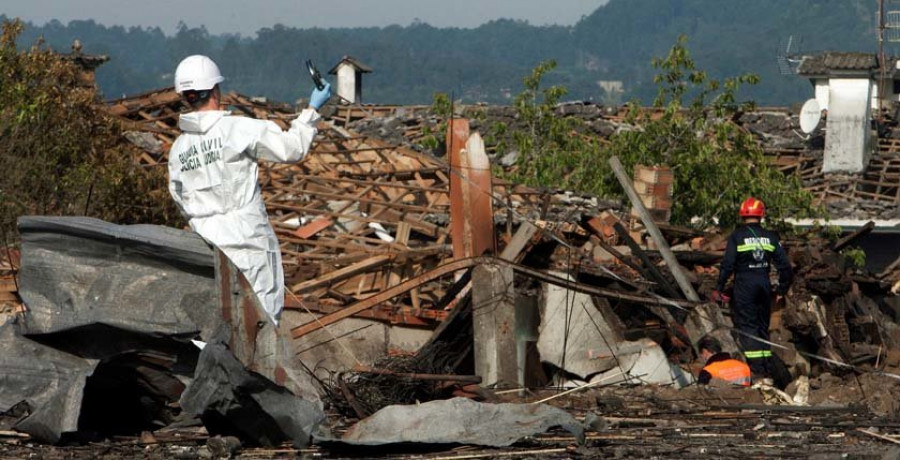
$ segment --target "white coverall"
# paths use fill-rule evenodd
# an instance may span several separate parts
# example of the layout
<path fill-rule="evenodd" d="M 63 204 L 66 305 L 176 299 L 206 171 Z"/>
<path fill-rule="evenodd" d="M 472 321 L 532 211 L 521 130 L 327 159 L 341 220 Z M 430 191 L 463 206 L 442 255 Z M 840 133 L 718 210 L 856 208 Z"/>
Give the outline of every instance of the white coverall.
<path fill-rule="evenodd" d="M 169 191 L 194 231 L 223 251 L 247 278 L 272 321 L 277 324 L 284 302 L 284 276 L 278 240 L 269 222 L 258 182 L 258 159 L 286 163 L 301 161 L 306 157 L 317 130 L 318 113 L 307 108 L 292 123 L 288 131 L 283 131 L 274 122 L 233 116 L 224 111 L 202 111 L 185 114 L 180 117 L 179 126 L 183 133 L 174 141 L 169 156 Z"/>

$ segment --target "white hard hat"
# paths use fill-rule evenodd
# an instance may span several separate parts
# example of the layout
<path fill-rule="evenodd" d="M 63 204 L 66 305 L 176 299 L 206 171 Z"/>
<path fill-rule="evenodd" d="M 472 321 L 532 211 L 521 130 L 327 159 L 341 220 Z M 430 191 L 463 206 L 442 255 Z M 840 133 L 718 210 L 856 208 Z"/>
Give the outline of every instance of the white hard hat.
<path fill-rule="evenodd" d="M 224 80 L 217 65 L 209 57 L 201 55 L 192 55 L 181 61 L 176 70 L 174 79 L 175 89 L 178 94 L 188 91 L 203 91 L 212 89 L 216 85 Z"/>

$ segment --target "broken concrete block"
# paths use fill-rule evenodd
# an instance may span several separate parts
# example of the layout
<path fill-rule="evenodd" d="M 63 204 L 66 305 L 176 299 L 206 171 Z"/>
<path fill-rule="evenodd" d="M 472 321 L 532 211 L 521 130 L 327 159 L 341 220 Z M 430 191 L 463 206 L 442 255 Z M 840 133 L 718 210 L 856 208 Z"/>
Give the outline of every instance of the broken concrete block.
<path fill-rule="evenodd" d="M 670 362 L 663 349 L 655 342 L 646 338 L 637 341 L 623 344 L 618 350 L 616 367 L 592 378 L 591 383 L 600 381 L 627 384 L 639 383 L 650 384 L 669 385 L 679 388 L 689 385 L 694 381 L 693 376 Z"/>
<path fill-rule="evenodd" d="M 594 263 L 600 264 L 610 264 L 614 263 L 617 259 L 614 255 L 607 251 L 601 246 L 597 246 L 592 249 L 591 256 Z"/>
<path fill-rule="evenodd" d="M 592 296 L 570 291 L 562 287 L 545 284 L 542 292 L 541 321 L 537 346 L 542 360 L 583 378 L 605 371 L 615 365 L 614 353 L 622 339 L 622 328 L 617 317 L 610 312 L 610 318 L 603 314 L 595 305 Z M 555 274 L 565 279 L 566 274 Z M 605 302 L 599 298 L 597 302 Z"/>
<path fill-rule="evenodd" d="M 672 199 L 674 186 L 674 175 L 670 168 L 663 166 L 650 166 L 636 165 L 634 171 L 634 188 L 644 205 L 650 213 L 654 221 L 661 222 L 666 222 L 670 219 L 673 203 Z M 636 210 L 632 209 L 632 215 L 637 216 Z"/>
<path fill-rule="evenodd" d="M 698 304 L 688 315 L 684 323 L 685 328 L 695 350 L 697 344 L 704 336 L 709 335 L 717 339 L 722 346 L 724 352 L 731 353 L 738 353 L 738 346 L 730 332 L 732 325 L 731 321 L 726 319 L 721 309 L 718 305 L 710 303 L 704 304 Z"/>
<path fill-rule="evenodd" d="M 475 367 L 476 374 L 482 377 L 484 385 L 492 385 L 514 387 L 518 379 L 515 310 L 514 302 L 515 294 L 513 283 L 513 271 L 510 267 L 495 265 L 479 265 L 474 268 L 472 277 L 474 349 Z"/>
<path fill-rule="evenodd" d="M 636 192 L 640 195 L 645 196 L 652 196 L 669 198 L 672 196 L 673 184 L 650 183 L 642 181 L 635 181 L 634 184 Z"/>

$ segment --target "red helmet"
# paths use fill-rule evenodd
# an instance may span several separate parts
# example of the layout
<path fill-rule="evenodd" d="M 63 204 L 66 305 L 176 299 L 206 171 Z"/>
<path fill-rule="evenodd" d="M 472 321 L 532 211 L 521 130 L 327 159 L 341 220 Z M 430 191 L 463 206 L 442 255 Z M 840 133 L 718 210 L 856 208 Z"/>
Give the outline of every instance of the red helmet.
<path fill-rule="evenodd" d="M 765 213 L 765 204 L 761 200 L 751 197 L 750 197 L 745 200 L 741 206 L 739 213 L 740 217 L 756 217 L 760 218 L 764 217 Z"/>

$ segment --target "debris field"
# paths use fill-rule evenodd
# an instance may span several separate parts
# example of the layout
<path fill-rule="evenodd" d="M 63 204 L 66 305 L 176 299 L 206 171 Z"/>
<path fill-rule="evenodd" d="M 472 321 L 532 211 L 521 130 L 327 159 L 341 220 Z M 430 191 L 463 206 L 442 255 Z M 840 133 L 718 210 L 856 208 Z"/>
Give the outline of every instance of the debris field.
<path fill-rule="evenodd" d="M 85 413 L 113 417 L 102 399 L 83 397 L 70 428 L 58 428 L 54 446 L 41 443 L 43 431 L 21 429 L 46 400 L 0 408 L 0 457 L 81 458 L 282 458 L 295 456 L 333 458 L 380 456 L 399 458 L 718 458 L 747 457 L 886 458 L 900 453 L 900 257 L 873 270 L 857 263 L 844 251 L 879 233 L 875 221 L 835 236 L 816 226 L 786 237 L 784 243 L 798 276 L 787 298 L 774 311 L 771 330 L 774 351 L 791 373 L 792 383 L 783 391 L 765 385 L 746 389 L 693 384 L 701 364 L 694 346 L 706 334 L 717 336 L 728 352 L 737 352 L 728 306 L 705 301 L 714 287 L 727 235 L 668 225 L 664 196 L 671 196 L 671 170 L 642 167 L 622 186 L 635 188 L 641 204 L 606 200 L 565 191 L 532 189 L 493 177 L 498 162 L 468 119 L 437 120 L 421 107 L 338 106 L 321 124 L 312 155 L 299 165 L 261 165 L 259 178 L 270 218 L 281 243 L 288 292 L 282 325 L 257 330 L 242 282 L 212 250 L 206 252 L 186 236 L 72 221 L 20 221 L 23 248 L 0 248 L 0 311 L 23 332 L 11 339 L 78 356 L 96 377 L 72 388 L 96 395 L 96 385 L 127 378 L 108 373 L 136 362 L 142 395 L 153 394 L 152 417 L 128 428 L 88 423 Z M 742 127 L 755 133 L 785 174 L 798 174 L 829 210 L 868 220 L 897 211 L 900 144 L 888 136 L 861 177 L 834 177 L 821 174 L 821 145 L 791 137 L 797 119 L 784 111 L 766 109 L 742 116 Z M 171 88 L 109 102 L 104 108 L 127 126 L 126 138 L 141 149 L 136 161 L 147 169 L 165 167 L 167 149 L 178 135 L 177 118 L 188 109 Z M 145 266 L 171 270 L 171 277 L 195 276 L 209 295 L 201 299 L 186 292 L 170 300 L 173 307 L 142 328 L 131 310 L 153 303 L 154 284 L 147 284 L 127 309 L 102 303 L 110 284 L 94 274 L 118 272 L 115 280 L 146 279 Z M 140 338 L 99 351 L 52 339 L 99 325 L 139 333 Z M 295 109 L 232 93 L 224 98 L 235 115 L 271 120 L 286 129 Z M 626 122 L 622 112 L 588 104 L 561 105 L 559 115 L 589 118 L 598 135 L 609 135 Z M 272 416 L 278 406 L 303 407 L 304 420 L 248 428 L 231 419 Z M 437 157 L 418 145 L 423 132 L 446 123 L 446 155 Z M 107 259 L 109 251 L 53 243 L 81 238 L 117 249 L 120 259 Z M 169 243 L 196 258 L 177 263 L 152 254 Z M 502 108 L 474 106 L 460 112 L 483 110 L 489 118 L 507 116 Z M 208 342 L 202 352 L 178 347 L 192 338 Z M 103 322 L 93 310 L 108 308 L 114 318 Z M 84 266 L 44 262 L 82 258 Z M 138 361 L 115 361 L 130 352 L 141 355 Z M 47 293 L 62 286 L 69 299 Z M 226 397 L 203 388 L 230 388 Z M 193 372 L 214 368 L 215 379 Z"/>

